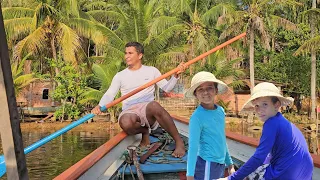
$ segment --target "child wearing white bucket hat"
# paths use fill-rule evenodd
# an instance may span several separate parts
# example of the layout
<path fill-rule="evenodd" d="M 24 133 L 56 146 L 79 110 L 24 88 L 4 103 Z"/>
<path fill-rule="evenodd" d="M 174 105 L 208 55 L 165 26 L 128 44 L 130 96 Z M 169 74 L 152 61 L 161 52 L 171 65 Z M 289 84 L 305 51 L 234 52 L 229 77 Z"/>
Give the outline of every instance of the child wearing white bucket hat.
<path fill-rule="evenodd" d="M 299 129 L 292 123 L 282 116 L 278 109 L 282 106 L 289 105 L 294 100 L 291 98 L 287 98 L 282 96 L 279 89 L 272 83 L 263 82 L 254 87 L 252 93 L 251 98 L 244 104 L 243 109 L 253 109 L 258 117 L 264 122 L 262 134 L 259 145 L 254 154 L 239 170 L 228 177 L 223 179 L 238 180 L 246 178 L 250 180 L 253 179 L 257 180 L 264 179 L 293 180 L 299 180 L 303 179 L 308 180 L 312 180 L 313 162 L 310 153 L 309 153 L 307 144 L 303 135 Z M 265 160 L 267 156 L 270 156 L 270 160 L 265 164 Z"/>
<path fill-rule="evenodd" d="M 226 84 L 216 78 L 212 73 L 206 72 L 198 72 L 192 79 L 191 86 L 185 94 L 186 97 L 193 98 L 197 98 L 200 104 L 191 116 L 189 124 L 189 144 L 187 168 L 187 180 L 198 179 L 198 180 L 217 179 L 224 176 L 225 164 L 228 166 L 229 174 L 234 172 L 233 162 L 230 156 L 226 142 L 225 129 L 225 113 L 223 108 L 215 104 L 215 95 L 226 92 L 228 88 Z"/>

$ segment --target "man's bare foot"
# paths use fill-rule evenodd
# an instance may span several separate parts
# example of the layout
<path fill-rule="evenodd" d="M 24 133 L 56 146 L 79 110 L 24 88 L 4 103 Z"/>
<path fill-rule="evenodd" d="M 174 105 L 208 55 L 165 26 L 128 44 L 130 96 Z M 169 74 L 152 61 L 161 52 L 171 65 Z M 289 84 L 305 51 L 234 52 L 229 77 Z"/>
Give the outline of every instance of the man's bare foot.
<path fill-rule="evenodd" d="M 150 141 L 149 134 L 142 134 L 142 138 L 139 146 L 141 147 L 145 147 L 149 145 L 150 145 Z"/>
<path fill-rule="evenodd" d="M 173 153 L 172 152 L 172 156 L 179 158 L 183 157 L 185 154 L 185 149 L 183 141 L 182 143 L 176 143 L 176 147 Z"/>

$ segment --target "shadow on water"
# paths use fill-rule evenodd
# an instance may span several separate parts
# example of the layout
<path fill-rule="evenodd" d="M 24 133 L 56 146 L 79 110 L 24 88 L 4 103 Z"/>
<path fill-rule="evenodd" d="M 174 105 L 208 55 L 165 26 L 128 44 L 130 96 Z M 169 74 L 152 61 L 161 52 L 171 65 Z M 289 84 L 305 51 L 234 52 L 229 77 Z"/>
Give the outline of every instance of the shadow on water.
<path fill-rule="evenodd" d="M 101 130 L 102 131 L 74 131 L 68 132 L 41 147 L 26 155 L 27 163 L 28 170 L 30 179 L 37 179 L 41 180 L 52 179 L 77 162 L 100 146 L 110 139 L 109 133 Z M 31 131 L 33 132 L 22 132 L 23 136 L 24 145 L 30 145 L 35 142 L 49 135 L 54 132 Z M 2 146 L 0 146 L 1 154 L 3 154 L 2 150 Z M 7 179 L 5 176 L 0 179 L 3 180 Z"/>

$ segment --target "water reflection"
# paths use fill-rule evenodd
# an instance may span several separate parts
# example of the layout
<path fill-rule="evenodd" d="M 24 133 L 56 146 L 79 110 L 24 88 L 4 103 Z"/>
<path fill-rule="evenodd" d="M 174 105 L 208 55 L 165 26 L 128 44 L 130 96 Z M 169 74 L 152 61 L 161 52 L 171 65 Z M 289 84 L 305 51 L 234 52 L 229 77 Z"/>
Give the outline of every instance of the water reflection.
<path fill-rule="evenodd" d="M 110 133 L 108 131 L 72 131 L 65 134 L 55 139 L 43 146 L 26 155 L 28 171 L 30 179 L 46 179 L 52 179 L 77 162 L 97 148 L 108 140 L 110 139 L 110 135 L 112 136 L 117 133 L 116 130 L 114 132 Z M 49 135 L 54 132 L 35 131 L 30 132 L 22 132 L 24 144 L 29 145 Z M 0 179 L 8 179 L 4 177 Z M 2 148 L 1 151 L 2 154 Z"/>

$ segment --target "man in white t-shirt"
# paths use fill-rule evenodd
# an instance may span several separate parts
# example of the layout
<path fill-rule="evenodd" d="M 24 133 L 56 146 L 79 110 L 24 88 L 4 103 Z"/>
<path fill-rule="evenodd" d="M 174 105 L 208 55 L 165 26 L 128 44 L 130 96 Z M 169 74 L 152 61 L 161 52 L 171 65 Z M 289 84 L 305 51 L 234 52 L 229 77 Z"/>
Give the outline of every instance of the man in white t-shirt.
<path fill-rule="evenodd" d="M 170 115 L 161 105 L 154 100 L 154 96 L 155 86 L 153 85 L 128 98 L 123 101 L 122 112 L 119 116 L 119 125 L 127 134 L 132 135 L 142 133 L 142 139 L 140 145 L 142 146 L 146 146 L 150 144 L 149 134 L 151 129 L 152 130 L 156 129 L 159 125 L 167 131 L 172 136 L 176 143 L 176 147 L 172 155 L 176 157 L 183 157 L 185 154 L 184 144 Z M 150 66 L 146 66 L 142 64 L 142 59 L 144 52 L 143 46 L 137 42 L 130 42 L 126 44 L 125 55 L 125 60 L 128 67 L 115 75 L 109 88 L 102 98 L 99 103 L 92 111 L 93 114 L 101 114 L 100 108 L 114 100 L 114 98 L 120 89 L 122 96 L 155 79 L 162 75 L 157 68 Z M 156 83 L 160 88 L 166 92 L 168 92 L 172 90 L 177 82 L 179 74 L 183 72 L 185 68 L 182 62 L 179 66 L 180 70 L 168 81 L 164 79 Z"/>

